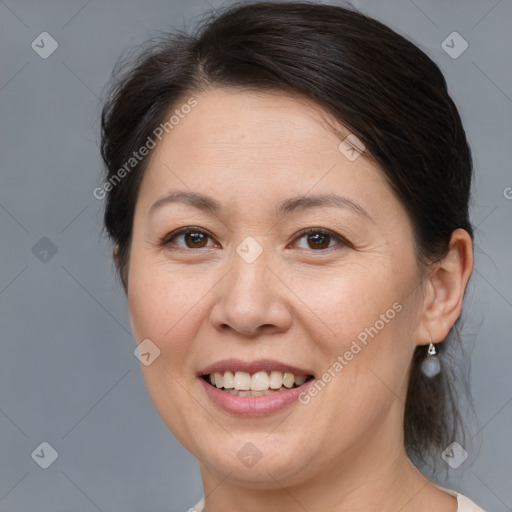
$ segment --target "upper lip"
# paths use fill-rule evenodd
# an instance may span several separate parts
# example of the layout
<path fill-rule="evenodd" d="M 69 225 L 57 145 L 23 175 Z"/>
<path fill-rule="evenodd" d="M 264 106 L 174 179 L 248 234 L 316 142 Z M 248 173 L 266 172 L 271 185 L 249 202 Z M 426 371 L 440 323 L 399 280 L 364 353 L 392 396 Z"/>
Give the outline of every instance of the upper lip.
<path fill-rule="evenodd" d="M 199 372 L 199 376 L 205 376 L 216 372 L 235 371 L 242 371 L 252 374 L 261 371 L 269 372 L 274 371 L 288 372 L 297 375 L 302 375 L 306 376 L 313 375 L 311 371 L 292 365 L 278 361 L 265 359 L 252 361 L 245 361 L 237 359 L 226 359 L 224 360 L 218 361 L 205 367 Z"/>

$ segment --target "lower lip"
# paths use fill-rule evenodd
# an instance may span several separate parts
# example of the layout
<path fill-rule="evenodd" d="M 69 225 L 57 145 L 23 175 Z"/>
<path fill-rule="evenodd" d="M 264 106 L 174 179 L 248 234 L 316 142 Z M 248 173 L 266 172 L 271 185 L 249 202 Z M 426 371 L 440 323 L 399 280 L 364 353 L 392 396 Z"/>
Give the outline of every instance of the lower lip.
<path fill-rule="evenodd" d="M 298 387 L 285 391 L 281 391 L 264 396 L 248 397 L 236 396 L 222 391 L 206 382 L 203 378 L 199 378 L 209 398 L 220 408 L 230 413 L 242 416 L 258 416 L 270 414 L 280 410 L 298 400 L 299 395 L 308 387 L 313 383 L 314 379 L 310 380 Z"/>

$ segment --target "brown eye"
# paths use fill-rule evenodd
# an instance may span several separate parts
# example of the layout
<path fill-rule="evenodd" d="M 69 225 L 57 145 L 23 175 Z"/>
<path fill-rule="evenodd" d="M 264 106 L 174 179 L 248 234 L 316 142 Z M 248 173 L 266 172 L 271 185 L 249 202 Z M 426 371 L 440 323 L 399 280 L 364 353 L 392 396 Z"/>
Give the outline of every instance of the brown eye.
<path fill-rule="evenodd" d="M 187 227 L 178 230 L 165 237 L 161 242 L 161 245 L 166 246 L 175 246 L 186 249 L 198 249 L 212 247 L 212 245 L 207 243 L 212 240 L 209 234 L 201 229 L 192 227 Z"/>
<path fill-rule="evenodd" d="M 342 248 L 347 246 L 351 246 L 350 242 L 341 236 L 327 230 L 316 228 L 310 228 L 300 232 L 296 238 L 298 248 L 300 248 L 319 251 L 332 248 L 338 246 Z"/>
<path fill-rule="evenodd" d="M 203 233 L 197 232 L 189 233 L 184 235 L 185 244 L 190 248 L 200 248 L 205 246 L 207 242 L 208 236 Z"/>
<path fill-rule="evenodd" d="M 325 234 L 321 233 L 314 234 L 307 234 L 307 242 L 310 248 L 315 249 L 324 249 L 328 247 L 331 239 L 330 235 Z"/>

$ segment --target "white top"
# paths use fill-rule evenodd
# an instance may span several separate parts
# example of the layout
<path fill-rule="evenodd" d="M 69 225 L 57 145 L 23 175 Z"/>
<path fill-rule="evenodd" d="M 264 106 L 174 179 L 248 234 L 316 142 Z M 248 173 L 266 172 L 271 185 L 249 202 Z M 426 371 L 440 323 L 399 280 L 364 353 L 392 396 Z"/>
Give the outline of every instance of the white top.
<path fill-rule="evenodd" d="M 457 498 L 458 507 L 456 512 L 485 512 L 485 511 L 468 498 L 465 496 L 455 491 L 436 485 L 440 489 L 449 494 Z"/>
<path fill-rule="evenodd" d="M 436 486 L 436 487 L 457 498 L 458 507 L 456 512 L 485 512 L 484 510 L 475 504 L 475 503 L 465 496 L 457 492 L 440 486 Z M 204 512 L 204 498 L 202 498 L 196 505 L 188 510 L 188 512 Z"/>

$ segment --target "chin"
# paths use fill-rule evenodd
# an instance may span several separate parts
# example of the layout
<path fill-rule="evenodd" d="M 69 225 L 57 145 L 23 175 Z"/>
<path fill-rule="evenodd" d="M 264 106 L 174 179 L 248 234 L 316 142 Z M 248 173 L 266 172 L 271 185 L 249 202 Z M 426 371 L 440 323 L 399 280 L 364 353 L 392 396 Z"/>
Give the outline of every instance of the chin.
<path fill-rule="evenodd" d="M 281 489 L 284 481 L 289 485 L 295 485 L 307 480 L 311 475 L 306 474 L 311 462 L 311 457 L 315 450 L 305 448 L 303 440 L 307 436 L 297 434 L 292 438 L 283 443 L 283 436 L 275 436 L 273 440 L 267 432 L 256 434 L 234 434 L 230 436 L 226 432 L 221 438 L 209 439 L 202 437 L 202 441 L 193 449 L 188 448 L 200 462 L 215 472 L 225 477 L 229 474 L 230 481 L 238 481 L 246 487 L 257 489 Z"/>

